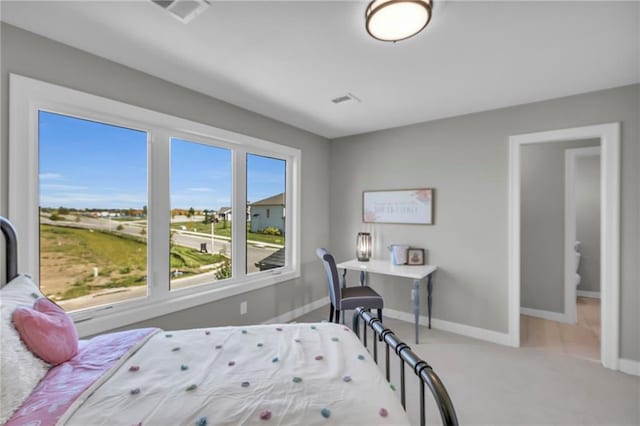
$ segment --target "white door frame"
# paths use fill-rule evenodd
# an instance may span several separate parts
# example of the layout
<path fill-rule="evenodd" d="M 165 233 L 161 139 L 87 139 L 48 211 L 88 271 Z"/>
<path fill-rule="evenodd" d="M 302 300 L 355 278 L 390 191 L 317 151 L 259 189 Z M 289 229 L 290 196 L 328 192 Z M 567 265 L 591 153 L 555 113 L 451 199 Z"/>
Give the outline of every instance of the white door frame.
<path fill-rule="evenodd" d="M 508 208 L 509 222 L 509 343 L 516 348 L 520 345 L 520 218 L 520 195 L 521 179 L 520 175 L 521 145 L 536 143 L 546 143 L 585 139 L 600 138 L 601 154 L 601 275 L 601 361 L 604 366 L 611 369 L 618 370 L 619 338 L 619 298 L 620 276 L 619 254 L 620 230 L 620 123 L 603 124 L 516 135 L 509 137 L 509 204 Z"/>
<path fill-rule="evenodd" d="M 574 325 L 577 321 L 577 310 L 576 303 L 577 289 L 575 283 L 575 276 L 576 272 L 575 263 L 575 251 L 574 247 L 577 239 L 577 214 L 575 200 L 575 191 L 576 185 L 575 181 L 577 160 L 582 157 L 596 156 L 600 156 L 601 150 L 600 146 L 587 147 L 568 149 L 565 152 L 565 197 L 564 204 L 565 218 L 564 223 L 565 227 L 564 246 L 564 309 L 566 320 Z"/>

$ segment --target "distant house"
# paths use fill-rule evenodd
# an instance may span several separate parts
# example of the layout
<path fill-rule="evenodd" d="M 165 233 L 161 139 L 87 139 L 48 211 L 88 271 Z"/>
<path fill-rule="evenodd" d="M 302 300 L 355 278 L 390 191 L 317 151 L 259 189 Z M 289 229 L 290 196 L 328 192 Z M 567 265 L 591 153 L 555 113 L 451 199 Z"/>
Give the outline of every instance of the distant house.
<path fill-rule="evenodd" d="M 232 211 L 231 207 L 221 207 L 217 212 L 216 216 L 218 220 L 227 221 L 231 221 L 232 219 Z"/>
<path fill-rule="evenodd" d="M 262 200 L 260 200 L 250 204 L 251 210 L 251 232 L 259 232 L 268 227 L 273 227 L 278 228 L 284 235 L 285 223 L 285 202 L 284 193 L 279 194 Z"/>

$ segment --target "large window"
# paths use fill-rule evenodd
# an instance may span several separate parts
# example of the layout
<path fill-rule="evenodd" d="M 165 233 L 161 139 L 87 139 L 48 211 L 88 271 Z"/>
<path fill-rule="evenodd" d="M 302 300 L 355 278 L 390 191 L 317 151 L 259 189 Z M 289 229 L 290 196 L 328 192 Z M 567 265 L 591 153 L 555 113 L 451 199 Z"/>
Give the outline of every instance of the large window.
<path fill-rule="evenodd" d="M 232 178 L 231 169 L 231 150 L 205 144 L 190 142 L 174 138 L 171 142 L 171 210 L 170 242 L 171 288 L 176 289 L 231 278 L 232 240 L 231 236 L 232 222 L 222 210 L 228 210 L 231 203 Z"/>
<path fill-rule="evenodd" d="M 9 218 L 15 223 L 19 237 L 19 270 L 31 273 L 43 292 L 58 302 L 76 320 L 80 335 L 88 335 L 299 277 L 299 208 L 300 150 L 16 75 L 10 75 Z"/>
<path fill-rule="evenodd" d="M 130 129 L 48 112 L 40 111 L 38 116 L 39 188 L 40 201 L 39 224 L 39 262 L 40 287 L 43 293 L 69 311 L 146 296 L 147 263 L 146 222 L 147 188 L 147 133 Z"/>
<path fill-rule="evenodd" d="M 247 273 L 253 273 L 278 268 L 285 266 L 286 256 L 286 247 L 285 240 L 286 236 L 285 215 L 286 185 L 286 161 L 279 159 L 252 154 L 248 154 L 246 163 L 247 171 L 247 209 L 248 217 L 246 239 L 247 264 L 246 269 Z"/>

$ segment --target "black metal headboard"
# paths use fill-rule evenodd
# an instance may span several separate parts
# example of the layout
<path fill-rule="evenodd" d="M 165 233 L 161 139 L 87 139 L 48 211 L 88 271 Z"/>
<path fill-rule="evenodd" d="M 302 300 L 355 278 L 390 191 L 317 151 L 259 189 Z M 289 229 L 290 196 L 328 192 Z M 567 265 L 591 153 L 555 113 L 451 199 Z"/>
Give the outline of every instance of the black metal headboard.
<path fill-rule="evenodd" d="M 0 228 L 5 239 L 6 245 L 6 281 L 7 283 L 18 276 L 17 247 L 17 235 L 15 229 L 9 220 L 1 216 L 0 217 Z"/>

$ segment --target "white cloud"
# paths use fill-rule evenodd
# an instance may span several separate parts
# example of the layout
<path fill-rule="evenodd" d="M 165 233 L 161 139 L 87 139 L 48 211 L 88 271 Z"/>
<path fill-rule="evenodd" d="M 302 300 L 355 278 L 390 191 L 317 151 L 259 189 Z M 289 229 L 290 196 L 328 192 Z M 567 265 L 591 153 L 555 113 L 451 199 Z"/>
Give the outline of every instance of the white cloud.
<path fill-rule="evenodd" d="M 88 187 L 84 186 L 73 185 L 57 184 L 53 184 L 45 183 L 40 185 L 41 190 L 60 191 L 83 191 L 88 189 Z"/>
<path fill-rule="evenodd" d="M 46 207 L 55 207 L 60 206 L 80 208 L 140 208 L 148 203 L 144 194 L 119 193 L 101 194 L 96 194 L 77 192 L 68 193 L 61 192 L 53 194 L 41 194 L 40 201 L 41 206 Z"/>
<path fill-rule="evenodd" d="M 40 180 L 60 180 L 64 177 L 61 174 L 52 172 L 49 172 L 45 173 L 40 173 L 39 176 Z"/>

